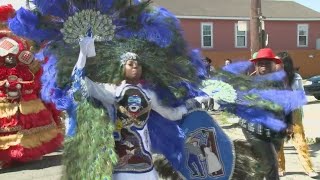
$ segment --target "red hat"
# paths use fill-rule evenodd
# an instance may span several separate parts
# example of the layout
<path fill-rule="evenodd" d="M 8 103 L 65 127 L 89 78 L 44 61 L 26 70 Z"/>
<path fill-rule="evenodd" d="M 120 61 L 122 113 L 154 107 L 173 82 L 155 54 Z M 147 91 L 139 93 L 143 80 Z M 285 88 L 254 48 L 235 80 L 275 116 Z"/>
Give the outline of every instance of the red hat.
<path fill-rule="evenodd" d="M 255 63 L 259 61 L 260 60 L 269 60 L 275 62 L 276 64 L 280 64 L 282 63 L 281 59 L 280 59 L 276 56 L 275 55 L 271 49 L 269 48 L 262 48 L 264 49 L 260 49 L 257 54 L 253 59 L 250 59 L 250 61 Z"/>

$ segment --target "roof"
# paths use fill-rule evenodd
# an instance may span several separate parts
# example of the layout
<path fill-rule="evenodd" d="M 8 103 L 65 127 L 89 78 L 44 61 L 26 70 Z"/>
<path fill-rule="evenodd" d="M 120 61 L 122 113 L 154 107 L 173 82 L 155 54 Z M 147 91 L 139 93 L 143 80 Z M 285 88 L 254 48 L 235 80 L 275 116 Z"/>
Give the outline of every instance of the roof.
<path fill-rule="evenodd" d="M 207 18 L 211 17 L 212 18 L 217 17 L 214 19 L 248 19 L 250 15 L 250 0 L 151 0 L 155 3 L 153 4 L 164 7 L 175 14 L 177 17 L 184 18 L 197 18 L 201 19 L 206 17 Z M 320 20 L 320 13 L 295 2 L 291 1 L 283 0 L 262 0 L 261 5 L 262 9 L 262 13 L 267 19 L 282 20 Z"/>

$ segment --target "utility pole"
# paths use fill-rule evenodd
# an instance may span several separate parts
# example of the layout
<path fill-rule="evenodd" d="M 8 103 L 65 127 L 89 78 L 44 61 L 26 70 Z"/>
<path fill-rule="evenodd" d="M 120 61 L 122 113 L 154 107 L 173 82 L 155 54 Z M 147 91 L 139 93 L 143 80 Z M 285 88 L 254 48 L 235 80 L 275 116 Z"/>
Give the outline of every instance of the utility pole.
<path fill-rule="evenodd" d="M 260 49 L 262 48 L 262 43 L 261 28 L 261 24 L 260 20 L 262 16 L 261 7 L 261 0 L 251 0 L 251 4 L 250 19 L 250 41 L 251 55 L 256 52 Z"/>

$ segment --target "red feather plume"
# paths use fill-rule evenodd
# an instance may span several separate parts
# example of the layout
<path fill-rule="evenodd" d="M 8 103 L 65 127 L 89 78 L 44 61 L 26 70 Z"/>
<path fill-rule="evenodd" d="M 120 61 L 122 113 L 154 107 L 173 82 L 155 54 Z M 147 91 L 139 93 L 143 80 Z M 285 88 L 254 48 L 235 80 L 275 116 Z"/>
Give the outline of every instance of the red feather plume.
<path fill-rule="evenodd" d="M 11 4 L 7 4 L 9 5 L 0 6 L 0 22 L 6 22 L 8 19 L 14 15 L 15 11 L 12 5 Z"/>

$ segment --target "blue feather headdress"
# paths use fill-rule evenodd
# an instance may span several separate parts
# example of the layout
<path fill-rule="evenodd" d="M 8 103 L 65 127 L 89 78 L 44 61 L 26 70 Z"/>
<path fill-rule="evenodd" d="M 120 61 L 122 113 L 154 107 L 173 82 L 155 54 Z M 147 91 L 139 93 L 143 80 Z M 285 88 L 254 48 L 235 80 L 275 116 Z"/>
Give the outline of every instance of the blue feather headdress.
<path fill-rule="evenodd" d="M 238 61 L 222 68 L 222 70 L 215 72 L 214 77 L 210 80 L 205 81 L 203 89 L 207 94 L 215 99 L 221 104 L 222 108 L 252 123 L 258 123 L 276 131 L 283 130 L 287 125 L 283 122 L 283 118 L 280 114 L 286 115 L 295 110 L 307 103 L 304 91 L 293 91 L 285 88 L 284 83 L 286 76 L 285 71 L 279 71 L 261 76 L 248 76 L 247 73 L 252 67 L 252 63 L 248 61 Z"/>
<path fill-rule="evenodd" d="M 27 37 L 45 45 L 44 49 L 37 55 L 43 62 L 44 73 L 42 79 L 42 97 L 45 101 L 55 103 L 58 108 L 67 112 L 68 116 L 66 123 L 68 136 L 77 138 L 77 128 L 84 128 L 78 124 L 78 109 L 89 108 L 85 102 L 75 98 L 81 79 L 81 74 L 85 71 L 97 81 L 113 83 L 116 79 L 121 79 L 122 69 L 119 59 L 122 54 L 128 52 L 133 52 L 139 55 L 145 74 L 145 88 L 153 89 L 164 101 L 170 97 L 166 104 L 172 107 L 183 104 L 185 100 L 203 94 L 198 88 L 199 84 L 207 75 L 199 50 L 188 51 L 182 35 L 179 20 L 171 13 L 165 9 L 150 6 L 150 2 L 141 2 L 136 0 L 129 4 L 125 1 L 103 0 L 90 1 L 78 0 L 56 0 L 48 2 L 44 0 L 34 0 L 36 8 L 33 12 L 22 8 L 10 22 L 10 28 L 18 35 Z M 174 134 L 180 134 L 176 139 L 172 139 L 174 143 L 165 140 L 159 141 L 155 128 L 151 132 L 154 148 L 163 153 L 174 162 L 176 168 L 179 169 L 179 163 L 183 162 L 183 134 L 175 122 L 170 122 L 153 113 L 155 118 L 164 120 L 150 123 L 150 127 L 167 127 Z M 98 39 L 96 32 L 100 29 L 99 23 L 93 24 L 100 19 L 109 29 L 100 33 L 98 37 L 113 34 L 107 38 L 101 38 L 100 44 L 96 42 L 97 56 L 88 63 L 88 68 L 77 70 L 73 77 L 74 82 L 70 79 L 73 66 L 77 60 L 78 52 L 78 42 L 84 35 L 91 35 Z M 79 27 L 78 21 L 89 25 L 88 30 L 83 26 Z M 86 14 L 95 15 L 95 20 L 88 20 Z M 173 144 L 172 148 L 164 147 L 163 143 Z M 172 160 L 180 156 L 176 162 Z"/>
<path fill-rule="evenodd" d="M 51 40 L 56 38 L 59 37 L 60 33 L 57 29 L 50 29 L 45 27 L 41 27 L 41 23 L 39 17 L 34 13 L 23 8 L 21 8 L 16 12 L 16 16 L 8 21 L 8 27 L 16 34 L 20 36 L 25 37 L 32 40 L 37 42 L 40 43 L 44 41 Z"/>

